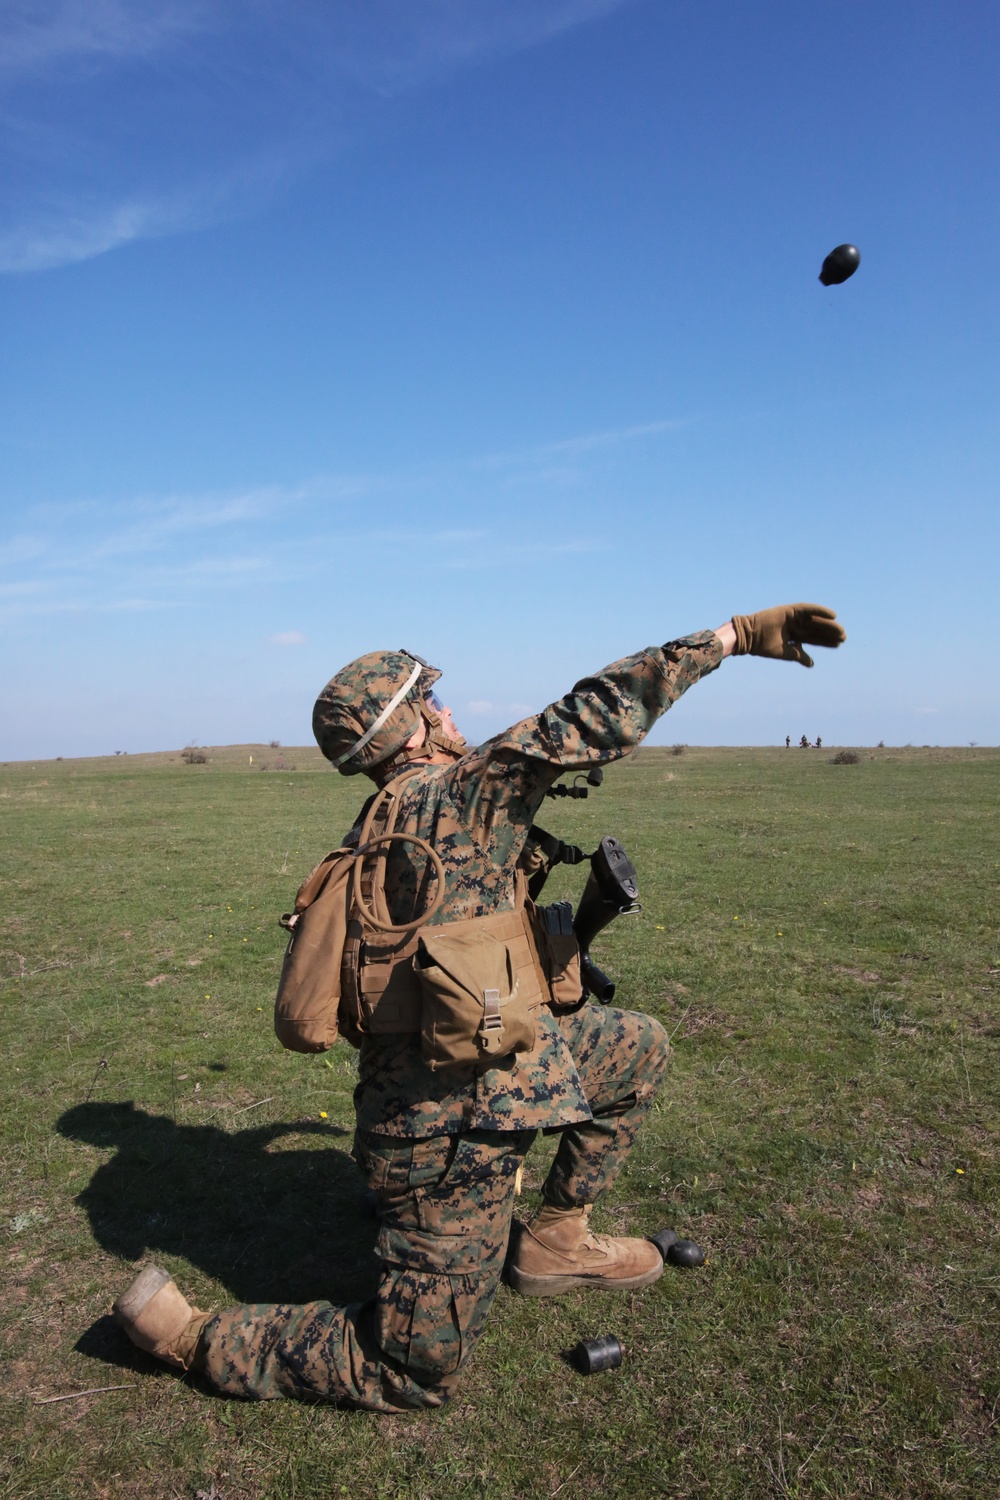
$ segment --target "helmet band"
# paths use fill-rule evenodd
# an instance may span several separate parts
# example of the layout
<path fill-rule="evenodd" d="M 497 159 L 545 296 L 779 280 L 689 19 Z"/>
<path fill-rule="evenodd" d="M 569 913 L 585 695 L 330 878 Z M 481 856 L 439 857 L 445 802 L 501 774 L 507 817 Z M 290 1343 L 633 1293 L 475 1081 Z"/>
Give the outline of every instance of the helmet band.
<path fill-rule="evenodd" d="M 412 672 L 403 686 L 390 701 L 364 734 L 345 752 L 330 762 L 335 769 L 351 758 L 364 748 L 409 693 L 425 668 L 425 664 L 418 660 Z"/>

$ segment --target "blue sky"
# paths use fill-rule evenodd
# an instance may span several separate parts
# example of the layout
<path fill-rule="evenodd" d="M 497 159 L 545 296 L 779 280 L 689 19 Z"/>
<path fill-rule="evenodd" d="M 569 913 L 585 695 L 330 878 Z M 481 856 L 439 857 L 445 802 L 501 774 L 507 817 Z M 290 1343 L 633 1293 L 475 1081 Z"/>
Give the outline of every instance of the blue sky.
<path fill-rule="evenodd" d="M 444 668 L 443 693 L 473 741 L 563 693 L 578 676 L 628 652 L 778 601 L 813 598 L 837 607 L 850 639 L 814 669 L 734 660 L 674 709 L 655 734 L 661 742 L 770 743 L 805 732 L 835 744 L 1000 742 L 1000 678 L 996 648 L 1000 10 L 990 1 L 846 0 L 834 7 L 795 0 L 322 0 L 17 0 L 0 12 L 0 759 L 260 740 L 306 743 L 314 695 L 339 665 L 368 648 L 407 646 Z M 816 279 L 824 254 L 844 239 L 861 246 L 862 268 L 845 286 L 824 289 Z"/>

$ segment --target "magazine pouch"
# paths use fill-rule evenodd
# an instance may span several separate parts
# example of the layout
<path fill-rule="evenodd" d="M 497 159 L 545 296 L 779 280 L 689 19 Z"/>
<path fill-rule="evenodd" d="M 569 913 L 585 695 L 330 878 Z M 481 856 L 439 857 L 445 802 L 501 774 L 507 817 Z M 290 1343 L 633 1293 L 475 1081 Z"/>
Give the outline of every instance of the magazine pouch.
<path fill-rule="evenodd" d="M 579 944 L 573 930 L 573 909 L 570 902 L 562 901 L 545 906 L 536 906 L 533 911 L 536 939 L 550 994 L 552 1008 L 559 1011 L 575 1009 L 582 1002 L 584 995 L 581 973 L 581 957 Z"/>

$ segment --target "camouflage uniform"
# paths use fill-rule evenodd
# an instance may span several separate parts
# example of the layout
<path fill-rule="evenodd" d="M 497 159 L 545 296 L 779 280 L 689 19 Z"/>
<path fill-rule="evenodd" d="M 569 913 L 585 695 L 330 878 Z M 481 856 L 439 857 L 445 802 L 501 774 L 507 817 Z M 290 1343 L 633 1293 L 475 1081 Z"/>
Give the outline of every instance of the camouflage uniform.
<path fill-rule="evenodd" d="M 586 1002 L 565 1013 L 538 1012 L 535 1048 L 487 1069 L 431 1070 L 421 1057 L 419 1036 L 367 1036 L 361 1045 L 354 1154 L 377 1198 L 382 1276 L 376 1296 L 363 1305 L 247 1306 L 224 1309 L 205 1326 L 197 1362 L 214 1389 L 262 1400 L 280 1395 L 335 1401 L 381 1411 L 441 1405 L 479 1337 L 503 1268 L 518 1168 L 538 1128 L 561 1128 L 560 1146 L 542 1193 L 547 1202 L 565 1208 L 591 1203 L 614 1182 L 662 1076 L 668 1051 L 663 1027 L 647 1016 Z M 616 760 L 636 748 L 656 720 L 688 687 L 719 664 L 723 651 L 717 635 L 705 632 L 624 659 L 582 681 L 564 698 L 450 765 L 427 765 L 401 785 L 397 829 L 429 840 L 445 864 L 445 898 L 433 921 L 454 922 L 512 908 L 516 868 L 544 793 L 564 772 Z M 425 905 L 428 869 L 410 844 L 394 843 L 387 859 L 385 893 L 395 923 L 417 915 Z"/>

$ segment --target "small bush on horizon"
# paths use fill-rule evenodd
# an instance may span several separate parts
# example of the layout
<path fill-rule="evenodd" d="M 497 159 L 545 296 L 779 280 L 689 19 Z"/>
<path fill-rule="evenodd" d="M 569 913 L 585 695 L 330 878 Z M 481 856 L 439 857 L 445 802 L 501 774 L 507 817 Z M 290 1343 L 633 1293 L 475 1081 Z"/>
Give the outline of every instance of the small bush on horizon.
<path fill-rule="evenodd" d="M 678 743 L 671 746 L 671 755 L 678 756 L 684 754 L 687 748 L 686 744 Z"/>
<path fill-rule="evenodd" d="M 185 747 L 181 754 L 181 759 L 187 764 L 206 764 L 208 759 L 206 752 L 202 749 L 192 744 Z"/>
<path fill-rule="evenodd" d="M 851 750 L 841 750 L 835 756 L 831 758 L 831 764 L 840 765 L 852 765 L 859 764 L 861 759 L 860 755 L 856 752 Z"/>

